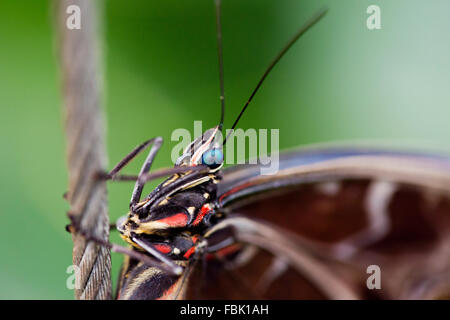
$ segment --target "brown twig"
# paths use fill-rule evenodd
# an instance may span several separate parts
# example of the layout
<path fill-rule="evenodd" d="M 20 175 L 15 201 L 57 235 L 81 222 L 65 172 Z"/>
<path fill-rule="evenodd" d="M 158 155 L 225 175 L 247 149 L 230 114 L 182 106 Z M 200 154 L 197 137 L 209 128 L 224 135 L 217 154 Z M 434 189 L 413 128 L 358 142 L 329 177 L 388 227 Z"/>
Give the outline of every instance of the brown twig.
<path fill-rule="evenodd" d="M 59 35 L 59 50 L 62 76 L 66 135 L 67 142 L 66 151 L 69 179 L 67 198 L 70 204 L 70 210 L 72 217 L 78 221 L 81 228 L 98 238 L 108 242 L 109 234 L 109 221 L 107 211 L 106 186 L 104 181 L 92 178 L 96 172 L 103 171 L 106 167 L 106 154 L 104 142 L 104 132 L 103 115 L 100 108 L 101 88 L 101 78 L 97 56 L 99 52 L 96 23 L 96 2 L 91 0 L 56 0 L 57 27 Z M 76 299 L 111 299 L 111 261 L 109 248 L 100 246 L 91 241 L 86 241 L 82 235 L 73 234 L 73 263 L 80 268 L 75 295 Z M 71 5 L 77 5 L 81 10 L 81 29 L 69 29 L 65 23 L 70 14 L 65 10 Z"/>

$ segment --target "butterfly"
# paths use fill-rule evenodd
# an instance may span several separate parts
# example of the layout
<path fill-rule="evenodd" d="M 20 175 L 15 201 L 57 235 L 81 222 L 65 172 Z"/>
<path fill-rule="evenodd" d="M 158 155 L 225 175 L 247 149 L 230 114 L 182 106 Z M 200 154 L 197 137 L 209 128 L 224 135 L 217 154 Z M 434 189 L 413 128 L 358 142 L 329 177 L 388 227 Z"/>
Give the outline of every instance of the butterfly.
<path fill-rule="evenodd" d="M 130 203 L 130 211 L 116 223 L 116 229 L 131 248 L 108 244 L 84 232 L 72 217 L 71 231 L 83 234 L 86 238 L 125 254 L 117 292 L 117 299 L 218 299 L 262 298 L 267 299 L 395 299 L 450 298 L 450 178 L 450 159 L 444 156 L 404 151 L 346 146 L 321 146 L 305 148 L 280 154 L 278 171 L 271 175 L 260 174 L 265 161 L 223 169 L 225 145 L 231 134 L 222 139 L 225 104 L 221 39 L 220 0 L 216 0 L 217 30 L 220 84 L 221 118 L 217 126 L 208 130 L 189 144 L 176 162 L 174 168 L 150 171 L 152 163 L 162 143 L 162 137 L 153 138 L 135 148 L 109 172 L 98 176 L 105 180 L 136 180 Z M 305 23 L 274 59 L 263 75 L 233 124 L 234 129 L 266 77 L 281 58 L 298 39 L 326 14 L 324 9 Z M 138 177 L 120 175 L 120 171 L 135 157 L 151 146 Z M 145 197 L 141 199 L 144 186 L 149 180 L 169 176 Z"/>

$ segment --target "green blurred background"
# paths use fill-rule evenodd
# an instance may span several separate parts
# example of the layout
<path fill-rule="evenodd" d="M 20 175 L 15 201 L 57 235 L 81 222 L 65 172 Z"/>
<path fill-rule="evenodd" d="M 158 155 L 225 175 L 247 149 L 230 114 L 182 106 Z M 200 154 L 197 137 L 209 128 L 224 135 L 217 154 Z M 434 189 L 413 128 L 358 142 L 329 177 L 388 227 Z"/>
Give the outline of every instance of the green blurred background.
<path fill-rule="evenodd" d="M 280 128 L 280 147 L 286 148 L 309 143 L 342 140 L 374 140 L 383 143 L 449 152 L 450 86 L 450 1 L 400 0 L 395 1 L 363 0 L 320 1 L 314 0 L 223 0 L 223 32 L 227 105 L 226 123 L 230 125 L 270 60 L 303 21 L 324 5 L 331 9 L 327 17 L 296 44 L 270 76 L 241 122 L 243 128 Z M 71 299 L 74 293 L 66 288 L 66 267 L 71 264 L 71 236 L 65 232 L 67 204 L 61 197 L 67 186 L 64 132 L 61 108 L 60 79 L 53 26 L 51 2 L 40 0 L 0 0 L 0 141 L 1 145 L 0 172 L 0 299 Z M 219 115 L 218 82 L 213 0 L 182 1 L 105 0 L 103 19 L 105 82 L 105 112 L 107 124 L 107 142 L 110 168 L 136 144 L 160 134 L 166 142 L 156 161 L 155 168 L 171 165 L 170 152 L 175 143 L 170 141 L 171 131 L 181 127 L 193 130 L 193 120 L 203 120 L 205 128 L 215 125 Z M 112 222 L 126 213 L 132 184 L 109 185 L 110 214 Z M 366 9 L 371 3 L 381 6 L 382 30 L 370 31 L 366 28 Z M 113 255 L 114 281 L 122 257 Z M 140 164 L 139 160 L 127 169 L 127 173 L 137 173 Z M 121 242 L 115 234 L 111 239 Z"/>

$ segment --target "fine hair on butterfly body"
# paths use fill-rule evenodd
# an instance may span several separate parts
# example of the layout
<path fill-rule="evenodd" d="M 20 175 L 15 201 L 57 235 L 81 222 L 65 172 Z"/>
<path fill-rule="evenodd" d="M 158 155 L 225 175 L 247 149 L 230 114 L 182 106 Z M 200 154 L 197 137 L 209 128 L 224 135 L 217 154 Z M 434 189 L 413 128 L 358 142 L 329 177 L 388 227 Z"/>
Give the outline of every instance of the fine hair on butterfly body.
<path fill-rule="evenodd" d="M 280 159 L 280 170 L 276 175 L 264 176 L 260 174 L 260 165 L 240 165 L 223 170 L 223 148 L 229 136 L 221 141 L 224 118 L 225 103 L 220 13 L 220 0 L 216 0 L 217 41 L 219 66 L 221 117 L 218 125 L 208 130 L 186 147 L 173 168 L 149 171 L 163 138 L 153 138 L 136 147 L 108 173 L 100 173 L 98 179 L 136 181 L 130 202 L 130 212 L 118 221 L 116 227 L 131 249 L 104 242 L 84 233 L 72 216 L 70 230 L 126 255 L 117 290 L 117 299 L 250 298 L 288 299 L 315 298 L 344 299 L 385 298 L 427 298 L 450 297 L 449 273 L 450 265 L 448 248 L 450 243 L 450 162 L 447 157 L 392 150 L 338 146 L 309 148 L 283 154 Z M 325 15 L 326 10 L 322 10 L 302 26 L 270 64 L 233 124 L 233 130 L 256 93 L 271 70 L 297 39 Z M 366 285 L 368 265 L 380 266 L 384 279 L 390 280 L 382 290 L 372 292 Z M 150 151 L 137 177 L 118 174 L 133 158 L 150 146 Z M 143 187 L 149 180 L 169 176 L 142 200 Z"/>

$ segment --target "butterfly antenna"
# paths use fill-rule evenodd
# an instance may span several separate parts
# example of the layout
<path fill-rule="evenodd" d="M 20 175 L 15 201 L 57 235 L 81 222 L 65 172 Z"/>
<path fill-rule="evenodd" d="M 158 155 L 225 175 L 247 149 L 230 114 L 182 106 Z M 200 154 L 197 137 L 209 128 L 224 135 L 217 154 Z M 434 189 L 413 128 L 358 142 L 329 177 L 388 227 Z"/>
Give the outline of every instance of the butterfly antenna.
<path fill-rule="evenodd" d="M 217 42 L 218 63 L 219 69 L 220 96 L 221 108 L 221 116 L 219 126 L 219 130 L 223 131 L 222 130 L 224 121 L 225 105 L 224 79 L 223 64 L 223 54 L 222 43 L 221 10 L 221 0 L 215 0 L 216 18 Z"/>
<path fill-rule="evenodd" d="M 323 18 L 328 11 L 329 10 L 325 8 L 316 13 L 316 14 L 303 25 L 300 28 L 287 44 L 283 48 L 278 54 L 272 61 L 260 79 L 255 88 L 236 119 L 230 131 L 224 140 L 223 145 L 224 145 L 232 133 L 243 114 L 259 89 L 266 78 L 273 68 L 284 55 L 300 37 L 319 21 Z"/>

